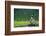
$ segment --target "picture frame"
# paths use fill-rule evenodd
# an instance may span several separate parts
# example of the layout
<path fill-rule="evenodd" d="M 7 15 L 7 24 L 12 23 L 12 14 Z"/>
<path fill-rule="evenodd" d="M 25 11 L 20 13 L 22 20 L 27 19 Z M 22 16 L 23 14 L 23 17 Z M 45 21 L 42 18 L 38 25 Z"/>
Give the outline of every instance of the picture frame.
<path fill-rule="evenodd" d="M 39 3 L 37 2 L 37 3 L 36 2 L 5 1 L 5 35 L 18 35 L 18 34 L 34 34 L 34 33 L 44 33 L 45 32 L 45 6 L 44 3 Z M 35 9 L 38 9 L 39 6 L 41 9 L 39 9 L 40 11 L 39 11 L 40 14 L 39 14 L 39 22 L 41 24 L 39 28 L 42 28 L 39 31 L 38 28 L 36 27 L 37 29 L 36 29 L 34 27 L 32 28 L 32 27 L 27 27 L 26 29 L 25 27 L 22 29 L 22 28 L 18 28 L 18 29 L 16 28 L 15 30 L 12 30 L 12 28 L 14 29 L 12 26 L 13 26 L 13 20 L 14 18 L 12 17 L 14 13 L 13 13 L 13 9 L 17 7 L 17 8 L 21 8 L 22 11 L 22 7 L 28 9 L 28 8 L 31 8 L 32 9 L 33 8 L 34 9 L 35 8 Z M 17 11 L 16 9 L 15 10 Z M 32 6 L 34 6 L 32 7 Z M 40 21 L 40 20 L 42 20 Z M 41 13 L 40 12 L 41 12 Z M 30 29 L 31 28 L 31 29 Z M 17 30 L 16 29 L 17 29 Z M 25 30 L 24 29 L 25 29 Z M 16 30 L 16 31 L 15 30 Z M 24 31 L 23 31 L 24 30 Z"/>

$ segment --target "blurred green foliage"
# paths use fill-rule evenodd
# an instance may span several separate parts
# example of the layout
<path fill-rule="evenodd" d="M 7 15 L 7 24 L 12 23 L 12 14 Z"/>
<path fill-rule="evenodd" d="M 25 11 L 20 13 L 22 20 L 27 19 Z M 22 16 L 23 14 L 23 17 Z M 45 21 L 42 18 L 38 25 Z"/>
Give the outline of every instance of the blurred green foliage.
<path fill-rule="evenodd" d="M 34 25 L 38 26 L 37 20 L 38 22 L 39 20 L 39 9 L 18 9 L 14 8 L 14 25 L 17 26 L 28 26 L 26 25 L 32 26 L 36 26 Z M 31 19 L 32 16 L 32 21 L 30 21 Z M 26 23 L 26 21 L 27 21 L 27 22 Z"/>
<path fill-rule="evenodd" d="M 33 14 L 33 18 L 36 20 L 38 20 L 39 16 L 39 10 L 37 9 L 14 9 L 14 20 L 19 21 L 23 21 L 30 20 L 30 19 L 32 16 Z"/>

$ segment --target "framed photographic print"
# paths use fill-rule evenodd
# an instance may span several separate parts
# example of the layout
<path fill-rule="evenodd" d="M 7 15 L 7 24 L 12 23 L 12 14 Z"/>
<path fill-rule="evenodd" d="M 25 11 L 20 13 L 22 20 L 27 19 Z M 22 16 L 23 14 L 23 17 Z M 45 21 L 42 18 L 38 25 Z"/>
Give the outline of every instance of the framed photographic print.
<path fill-rule="evenodd" d="M 45 11 L 44 7 L 45 9 L 44 3 L 40 3 L 32 2 L 24 2 L 12 1 L 5 1 L 5 34 L 8 35 L 14 35 L 23 34 L 27 34 L 40 33 L 44 33 L 45 31 Z"/>

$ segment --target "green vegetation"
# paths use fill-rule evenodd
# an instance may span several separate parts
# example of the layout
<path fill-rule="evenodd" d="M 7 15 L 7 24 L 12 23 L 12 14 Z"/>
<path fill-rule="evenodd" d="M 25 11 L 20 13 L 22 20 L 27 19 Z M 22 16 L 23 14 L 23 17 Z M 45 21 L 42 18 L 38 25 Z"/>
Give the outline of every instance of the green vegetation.
<path fill-rule="evenodd" d="M 28 21 L 14 21 L 15 25 L 14 23 L 15 27 L 20 26 L 24 26 L 25 24 L 25 26 L 29 24 L 32 24 Z"/>
<path fill-rule="evenodd" d="M 39 21 L 39 10 L 37 9 L 14 9 L 14 27 L 19 27 L 32 26 L 38 26 L 39 23 L 36 21 Z"/>

